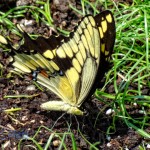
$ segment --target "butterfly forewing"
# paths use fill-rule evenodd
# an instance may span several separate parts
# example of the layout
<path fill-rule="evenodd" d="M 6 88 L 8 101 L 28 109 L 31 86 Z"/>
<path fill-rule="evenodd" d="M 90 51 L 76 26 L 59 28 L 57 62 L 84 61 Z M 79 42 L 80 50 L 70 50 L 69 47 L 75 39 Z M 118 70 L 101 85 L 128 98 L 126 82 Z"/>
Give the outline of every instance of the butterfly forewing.
<path fill-rule="evenodd" d="M 58 66 L 59 66 L 66 76 L 68 80 L 72 90 L 73 95 L 73 99 L 68 99 L 67 103 L 69 103 L 72 105 L 79 105 L 85 99 L 89 92 L 91 88 L 98 70 L 100 55 L 100 45 L 98 29 L 96 25 L 96 23 L 93 17 L 89 15 L 82 19 L 81 23 L 78 26 L 75 31 L 71 34 L 71 39 L 69 36 L 69 41 L 67 38 L 67 42 L 65 42 L 56 50 L 57 58 L 58 61 L 56 62 Z M 72 45 L 70 45 L 70 40 L 72 43 Z M 93 74 L 89 74 L 90 71 Z M 64 91 L 65 94 L 68 91 Z"/>

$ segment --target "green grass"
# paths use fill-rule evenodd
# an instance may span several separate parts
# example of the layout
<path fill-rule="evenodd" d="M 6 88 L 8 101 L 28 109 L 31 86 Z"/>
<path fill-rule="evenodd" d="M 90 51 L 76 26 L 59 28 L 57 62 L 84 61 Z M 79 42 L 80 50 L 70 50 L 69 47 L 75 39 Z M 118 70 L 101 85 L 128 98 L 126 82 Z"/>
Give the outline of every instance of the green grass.
<path fill-rule="evenodd" d="M 104 91 L 96 91 L 96 95 L 99 99 L 102 95 L 103 96 L 112 100 L 111 107 L 115 112 L 114 119 L 112 120 L 117 121 L 118 118 L 120 118 L 126 123 L 128 127 L 131 127 L 137 131 L 141 135 L 147 138 L 150 138 L 150 134 L 143 130 L 150 125 L 149 122 L 150 118 L 149 114 L 150 104 L 150 95 L 143 94 L 145 88 L 150 88 L 150 54 L 149 50 L 150 44 L 149 45 L 150 38 L 149 40 L 150 34 L 150 27 L 148 26 L 150 22 L 150 15 L 148 12 L 150 7 L 147 3 L 141 2 L 135 2 L 135 4 L 129 7 L 122 4 L 120 9 L 115 4 L 116 10 L 115 14 L 116 20 L 116 27 L 117 31 L 116 40 L 113 57 L 113 63 L 114 65 L 112 69 L 108 74 L 107 79 L 107 84 L 112 84 L 113 82 L 114 88 L 114 93 L 112 97 L 112 94 L 104 93 Z M 128 112 L 127 106 L 132 107 L 136 109 L 135 105 L 137 105 L 139 110 L 139 115 L 142 111 L 143 115 L 138 118 L 134 118 L 134 116 L 130 115 Z M 113 121 L 113 129 L 117 128 L 117 125 L 115 128 L 115 124 Z M 121 80 L 118 85 L 118 79 Z M 102 89 L 105 90 L 107 86 Z"/>
<path fill-rule="evenodd" d="M 35 146 L 31 145 L 27 145 L 24 147 L 31 148 L 29 147 L 34 147 L 35 149 L 42 150 L 47 150 L 49 149 L 49 145 L 53 142 L 53 139 L 56 139 L 58 142 L 61 141 L 58 147 L 59 150 L 63 149 L 66 150 L 67 150 L 67 145 L 66 147 L 65 140 L 66 138 L 70 138 L 72 142 L 72 150 L 76 150 L 77 148 L 77 147 L 74 135 L 70 132 L 69 131 L 67 132 L 61 133 L 57 133 L 50 129 L 44 126 L 40 126 L 37 131 L 35 135 L 32 137 L 30 137 L 26 135 L 25 134 L 22 140 L 21 139 L 18 145 L 18 150 L 21 150 L 21 145 L 24 139 L 31 141 L 34 145 Z M 47 132 L 51 133 L 48 139 L 47 138 L 47 143 L 45 143 L 45 144 L 42 148 L 41 146 L 38 142 L 37 140 L 36 142 L 36 137 L 39 133 L 40 135 L 40 131 L 43 127 L 46 131 L 47 129 Z"/>
<path fill-rule="evenodd" d="M 150 26 L 149 28 L 150 20 L 150 13 L 149 15 L 150 4 L 148 1 L 142 2 L 139 0 L 134 0 L 133 4 L 129 6 L 128 4 L 115 3 L 111 1 L 102 3 L 101 4 L 105 9 L 110 8 L 114 14 L 116 22 L 116 41 L 114 49 L 113 60 L 112 59 L 113 66 L 106 76 L 106 82 L 101 90 L 96 90 L 95 94 L 98 99 L 114 110 L 112 117 L 112 125 L 108 129 L 106 134 L 109 135 L 115 132 L 117 127 L 116 123 L 120 118 L 128 127 L 132 128 L 142 136 L 146 138 L 150 138 L 150 133 L 146 132 L 145 129 L 150 126 L 150 95 L 146 95 L 144 91 L 145 88 L 150 89 L 150 54 L 149 50 L 150 44 Z M 51 16 L 51 12 L 48 5 L 49 1 L 46 3 L 39 1 L 37 2 L 44 8 L 42 9 L 35 6 L 22 6 L 12 9 L 6 13 L 0 12 L 0 24 L 1 22 L 0 29 L 4 31 L 4 27 L 6 27 L 15 32 L 16 32 L 15 26 L 10 20 L 13 18 L 17 18 L 24 17 L 26 10 L 30 11 L 33 15 L 37 23 L 42 22 L 49 26 L 54 27 L 53 20 Z M 36 136 L 32 138 L 28 138 L 34 143 L 39 150 L 46 150 L 48 145 L 51 143 L 54 135 L 57 135 L 62 143 L 58 149 L 66 149 L 65 138 L 69 135 L 72 141 L 72 149 L 76 150 L 77 148 L 76 142 L 73 134 L 70 129 L 68 133 L 53 133 L 53 131 L 47 128 L 45 128 L 52 133 L 49 138 L 44 149 L 39 145 L 35 138 Z M 82 15 L 88 14 L 90 11 L 90 7 L 92 10 L 94 15 L 99 12 L 96 7 L 99 1 L 97 0 L 94 4 L 85 0 L 81 1 L 82 10 L 78 10 L 70 4 L 70 6 L 73 10 Z M 139 110 L 139 118 L 135 117 L 129 113 L 128 107 Z M 113 84 L 114 89 L 114 93 L 108 93 L 106 88 Z M 92 144 L 84 137 L 81 137 L 92 147 L 91 149 L 97 149 L 95 145 L 98 143 Z M 56 29 L 67 35 L 68 32 L 60 29 Z M 18 146 L 19 150 L 22 139 Z M 140 149 L 142 149 L 143 145 L 140 145 Z M 36 134 L 39 134 L 39 129 Z M 80 134 L 82 136 L 81 131 Z"/>

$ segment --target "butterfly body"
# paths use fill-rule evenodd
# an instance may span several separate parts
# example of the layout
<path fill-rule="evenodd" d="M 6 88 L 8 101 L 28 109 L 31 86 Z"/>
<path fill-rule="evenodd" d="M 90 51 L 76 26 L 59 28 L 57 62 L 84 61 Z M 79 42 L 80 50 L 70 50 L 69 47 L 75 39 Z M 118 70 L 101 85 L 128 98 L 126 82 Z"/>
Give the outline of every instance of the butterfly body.
<path fill-rule="evenodd" d="M 24 35 L 25 42 L 19 49 L 14 57 L 13 65 L 16 71 L 24 74 L 28 74 L 32 73 L 39 68 L 42 70 L 45 70 L 46 74 L 39 71 L 36 75 L 36 81 L 42 85 L 46 87 L 56 94 L 61 100 L 60 101 L 52 100 L 41 105 L 41 108 L 48 110 L 65 111 L 68 113 L 78 115 L 83 115 L 83 112 L 79 108 L 84 101 L 90 96 L 95 89 L 95 84 L 97 79 L 101 81 L 101 78 L 104 74 L 106 68 L 104 67 L 108 62 L 113 49 L 115 38 L 115 24 L 113 16 L 110 11 L 105 11 L 94 17 L 90 15 L 85 16 L 74 30 L 69 37 L 64 37 L 60 36 L 56 37 L 53 36 L 47 39 L 40 37 L 35 40 L 31 40 L 25 32 Z"/>

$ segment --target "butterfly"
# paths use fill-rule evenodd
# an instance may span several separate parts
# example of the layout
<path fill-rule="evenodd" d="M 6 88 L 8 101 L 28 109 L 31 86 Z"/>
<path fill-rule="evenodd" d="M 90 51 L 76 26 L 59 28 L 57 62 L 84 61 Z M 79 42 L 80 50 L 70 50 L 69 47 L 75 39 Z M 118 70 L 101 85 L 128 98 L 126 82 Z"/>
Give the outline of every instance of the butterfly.
<path fill-rule="evenodd" d="M 51 100 L 45 103 L 41 104 L 41 108 L 47 110 L 64 111 L 70 114 L 83 115 L 84 113 L 80 108 L 81 104 L 89 97 L 92 95 L 96 88 L 96 83 L 102 79 L 109 63 L 110 57 L 113 51 L 115 40 L 116 31 L 115 30 L 115 23 L 114 18 L 111 11 L 107 10 L 102 12 L 95 16 L 89 15 L 84 16 L 68 37 L 61 36 L 50 36 L 49 38 L 39 37 L 35 40 L 31 40 L 27 33 L 23 32 L 24 38 L 24 43 L 16 52 L 14 56 L 14 60 L 12 64 L 15 71 L 25 74 L 33 74 L 33 79 L 40 84 L 46 87 L 58 96 L 61 100 Z M 0 42 L 7 43 L 4 39 L 0 37 Z"/>

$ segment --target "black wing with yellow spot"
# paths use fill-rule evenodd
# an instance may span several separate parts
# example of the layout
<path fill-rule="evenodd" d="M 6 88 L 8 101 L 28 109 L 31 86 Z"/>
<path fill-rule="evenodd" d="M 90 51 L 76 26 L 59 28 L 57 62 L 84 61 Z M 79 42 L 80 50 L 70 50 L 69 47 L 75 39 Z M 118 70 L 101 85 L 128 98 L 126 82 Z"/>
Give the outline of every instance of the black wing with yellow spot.
<path fill-rule="evenodd" d="M 107 64 L 112 53 L 115 40 L 115 24 L 113 16 L 110 11 L 105 11 L 94 17 L 90 15 L 85 16 L 79 23 L 77 27 L 71 32 L 69 37 L 65 37 L 61 36 L 55 37 L 53 36 L 48 39 L 40 37 L 35 40 L 31 40 L 28 35 L 24 33 L 25 42 L 16 53 L 14 60 L 13 65 L 16 71 L 23 73 L 31 73 L 38 70 L 40 71 L 36 75 L 37 82 L 48 88 L 61 98 L 61 101 L 50 101 L 41 105 L 42 108 L 50 110 L 61 110 L 66 111 L 69 113 L 80 115 L 84 113 L 78 109 L 78 108 L 89 95 L 91 95 L 95 88 L 95 84 L 97 79 L 102 77 L 106 69 L 106 64 Z M 48 75 L 43 74 L 41 70 L 44 70 Z"/>

